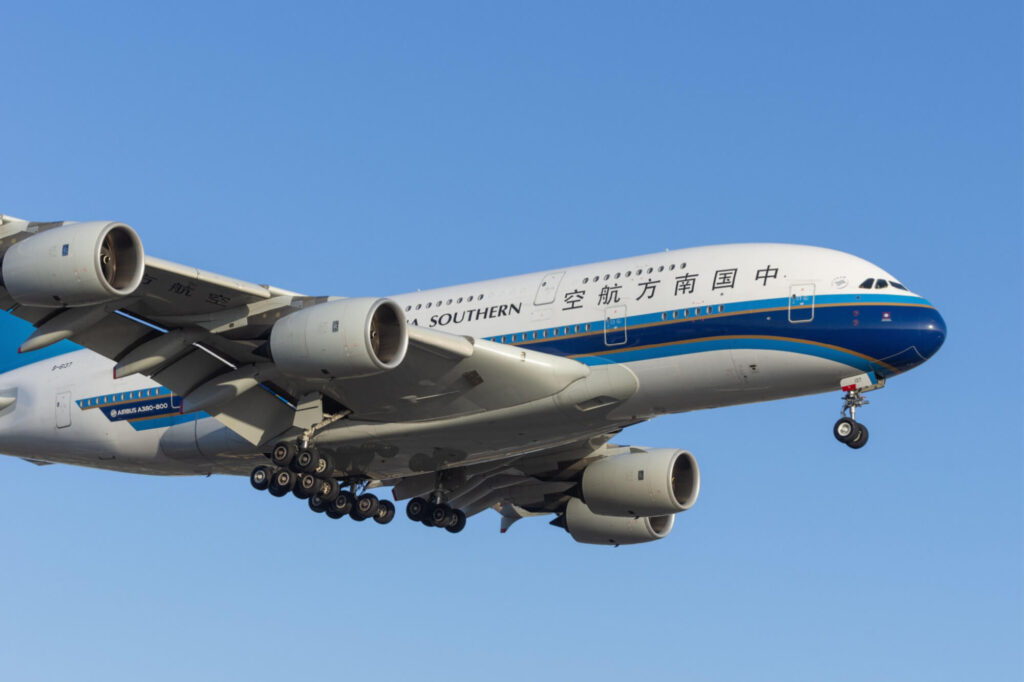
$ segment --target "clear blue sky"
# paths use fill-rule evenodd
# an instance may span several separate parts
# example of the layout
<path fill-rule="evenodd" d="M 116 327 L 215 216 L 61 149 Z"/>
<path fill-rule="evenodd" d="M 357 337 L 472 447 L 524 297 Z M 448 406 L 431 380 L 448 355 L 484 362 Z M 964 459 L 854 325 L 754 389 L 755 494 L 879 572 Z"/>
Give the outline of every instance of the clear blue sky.
<path fill-rule="evenodd" d="M 271 3 L 7 2 L 0 12 L 0 212 L 33 219 L 118 219 L 135 226 L 152 255 L 312 294 L 379 295 L 685 246 L 738 241 L 782 241 L 830 246 L 872 259 L 937 304 L 948 322 L 950 337 L 936 358 L 870 397 L 871 445 L 854 453 L 832 440 L 839 394 L 663 418 L 623 433 L 620 442 L 691 449 L 703 468 L 702 498 L 664 542 L 617 550 L 578 545 L 542 520 L 525 520 L 501 537 L 494 513 L 479 515 L 459 537 L 398 521 L 386 527 L 326 520 L 293 499 L 274 500 L 240 479 L 159 479 L 0 459 L 0 665 L 4 679 L 207 680 L 372 675 L 379 679 L 507 680 L 580 679 L 1006 681 L 1022 678 L 1022 139 L 1022 14 L 1019 2 Z"/>

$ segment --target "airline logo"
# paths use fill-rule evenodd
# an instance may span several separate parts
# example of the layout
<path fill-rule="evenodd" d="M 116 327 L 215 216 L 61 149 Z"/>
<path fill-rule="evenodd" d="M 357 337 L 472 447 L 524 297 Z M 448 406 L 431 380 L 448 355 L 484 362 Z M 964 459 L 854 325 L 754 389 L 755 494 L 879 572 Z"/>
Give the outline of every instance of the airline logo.
<path fill-rule="evenodd" d="M 181 397 L 174 394 L 165 388 L 152 388 L 104 395 L 77 400 L 76 403 L 82 411 L 97 409 L 111 422 L 127 421 L 135 430 L 163 427 L 195 416 L 182 414 L 182 406 Z"/>

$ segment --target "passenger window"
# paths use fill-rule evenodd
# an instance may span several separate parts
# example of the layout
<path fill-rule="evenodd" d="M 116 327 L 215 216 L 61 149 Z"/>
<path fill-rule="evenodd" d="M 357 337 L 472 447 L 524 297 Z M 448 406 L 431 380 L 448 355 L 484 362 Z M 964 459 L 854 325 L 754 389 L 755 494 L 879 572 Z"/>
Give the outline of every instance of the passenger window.
<path fill-rule="evenodd" d="M 875 289 L 883 289 L 888 287 L 888 283 L 884 280 L 882 279 L 878 279 L 875 284 Z"/>
<path fill-rule="evenodd" d="M 874 284 L 874 278 L 869 278 L 862 282 L 859 286 L 859 288 L 864 289 L 871 289 Z"/>

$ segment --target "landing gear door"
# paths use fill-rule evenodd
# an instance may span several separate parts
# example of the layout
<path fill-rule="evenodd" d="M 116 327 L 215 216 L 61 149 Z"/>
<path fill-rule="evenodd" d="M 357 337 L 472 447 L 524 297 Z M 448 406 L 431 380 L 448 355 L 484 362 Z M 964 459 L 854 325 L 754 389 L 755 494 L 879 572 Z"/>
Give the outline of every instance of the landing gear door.
<path fill-rule="evenodd" d="M 789 309 L 789 321 L 792 323 L 804 323 L 812 321 L 814 317 L 814 308 L 815 284 L 794 284 L 790 286 Z"/>
<path fill-rule="evenodd" d="M 613 306 L 605 309 L 605 325 L 604 334 L 606 346 L 614 346 L 626 344 L 627 339 L 627 310 L 626 306 Z"/>
<path fill-rule="evenodd" d="M 60 392 L 56 394 L 55 410 L 56 422 L 56 428 L 65 428 L 71 426 L 71 412 L 70 408 L 71 402 L 71 392 Z"/>
<path fill-rule="evenodd" d="M 535 298 L 534 305 L 545 305 L 553 303 L 556 297 L 558 288 L 565 273 L 561 272 L 547 274 L 543 279 L 539 287 Z"/>

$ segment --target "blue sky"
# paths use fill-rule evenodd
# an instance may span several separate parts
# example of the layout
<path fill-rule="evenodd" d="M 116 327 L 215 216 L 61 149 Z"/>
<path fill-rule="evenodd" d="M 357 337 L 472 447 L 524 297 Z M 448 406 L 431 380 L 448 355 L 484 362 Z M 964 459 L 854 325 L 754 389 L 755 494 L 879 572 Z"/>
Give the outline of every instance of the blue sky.
<path fill-rule="evenodd" d="M 690 449 L 700 460 L 702 496 L 663 542 L 616 550 L 583 546 L 541 520 L 525 520 L 501 537 L 496 514 L 480 514 L 459 537 L 398 521 L 384 528 L 315 517 L 298 502 L 255 493 L 244 479 L 160 479 L 0 459 L 0 656 L 6 680 L 277 679 L 328 670 L 393 679 L 636 679 L 646 675 L 695 680 L 1019 680 L 1022 676 L 1022 281 L 1022 15 L 1019 3 L 321 3 L 7 3 L 0 11 L 0 212 L 33 219 L 118 219 L 136 227 L 152 255 L 312 294 L 380 295 L 700 244 L 767 240 L 824 245 L 861 255 L 888 270 L 940 307 L 951 334 L 936 358 L 875 394 L 863 415 L 872 443 L 856 453 L 834 443 L 830 431 L 841 401 L 833 395 L 667 417 L 625 431 L 620 442 Z"/>

